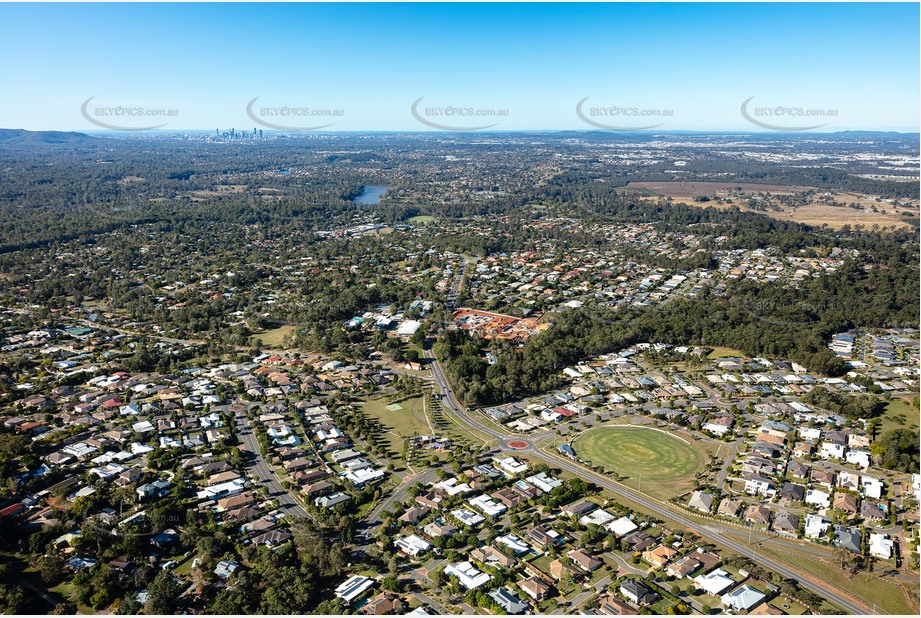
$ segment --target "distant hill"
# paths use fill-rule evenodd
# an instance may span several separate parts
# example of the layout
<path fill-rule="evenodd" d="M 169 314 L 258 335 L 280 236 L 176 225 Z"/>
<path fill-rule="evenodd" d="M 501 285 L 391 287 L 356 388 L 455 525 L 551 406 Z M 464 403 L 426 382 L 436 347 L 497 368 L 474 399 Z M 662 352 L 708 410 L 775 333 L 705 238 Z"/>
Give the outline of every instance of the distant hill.
<path fill-rule="evenodd" d="M 0 146 L 31 145 L 38 145 L 42 144 L 53 145 L 63 144 L 70 145 L 97 143 L 100 139 L 83 133 L 77 132 L 49 131 L 32 131 L 20 129 L 0 129 Z"/>

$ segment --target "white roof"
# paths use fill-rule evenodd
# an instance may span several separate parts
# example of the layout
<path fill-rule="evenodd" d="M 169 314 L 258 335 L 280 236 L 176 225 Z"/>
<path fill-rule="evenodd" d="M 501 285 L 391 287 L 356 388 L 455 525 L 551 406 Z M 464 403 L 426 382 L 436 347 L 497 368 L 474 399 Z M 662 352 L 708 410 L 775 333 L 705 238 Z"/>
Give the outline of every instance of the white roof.
<path fill-rule="evenodd" d="M 525 553 L 530 550 L 530 547 L 515 535 L 504 535 L 506 536 L 497 537 L 496 541 L 510 548 L 517 554 Z"/>
<path fill-rule="evenodd" d="M 528 481 L 545 492 L 549 492 L 555 488 L 562 485 L 563 482 L 550 476 L 542 472 L 541 473 L 528 477 L 527 480 Z"/>
<path fill-rule="evenodd" d="M 463 525 L 474 526 L 485 521 L 485 518 L 470 510 L 461 508 L 452 511 L 452 515 L 459 520 Z"/>
<path fill-rule="evenodd" d="M 338 586 L 335 590 L 336 596 L 350 603 L 356 598 L 373 585 L 377 581 L 372 578 L 359 575 L 354 575 Z"/>
<path fill-rule="evenodd" d="M 495 459 L 496 463 L 503 469 L 512 474 L 518 474 L 527 470 L 528 468 L 527 464 L 519 462 L 513 457 L 508 457 L 504 459 Z"/>
<path fill-rule="evenodd" d="M 717 569 L 707 574 L 698 576 L 693 580 L 697 586 L 701 588 L 711 595 L 719 595 L 730 587 L 736 583 L 730 578 L 728 573 L 722 569 Z"/>
<path fill-rule="evenodd" d="M 586 526 L 590 524 L 601 526 L 613 520 L 616 517 L 603 509 L 598 509 L 588 514 L 583 516 L 579 519 L 579 523 Z"/>
<path fill-rule="evenodd" d="M 394 542 L 395 545 L 409 554 L 415 556 L 425 552 L 431 548 L 431 544 L 417 535 L 412 535 L 405 537 L 398 537 Z"/>
<path fill-rule="evenodd" d="M 135 432 L 142 433 L 149 431 L 153 431 L 154 427 L 150 421 L 145 420 L 133 424 L 132 428 Z"/>
<path fill-rule="evenodd" d="M 811 489 L 806 491 L 805 502 L 811 504 L 815 504 L 821 506 L 828 507 L 830 503 L 830 495 L 824 491 Z"/>
<path fill-rule="evenodd" d="M 625 516 L 605 525 L 605 529 L 619 537 L 624 536 L 638 529 L 638 526 L 631 520 Z"/>
<path fill-rule="evenodd" d="M 356 485 L 361 485 L 370 481 L 376 480 L 385 476 L 385 473 L 381 470 L 374 469 L 373 467 L 366 467 L 358 470 L 351 471 L 346 474 L 347 479 Z"/>
<path fill-rule="evenodd" d="M 472 488 L 466 483 L 458 483 L 458 478 L 451 478 L 453 479 L 448 479 L 439 483 L 435 484 L 435 487 L 442 490 L 451 496 L 472 491 Z"/>
<path fill-rule="evenodd" d="M 498 503 L 485 494 L 484 494 L 468 500 L 468 503 L 490 517 L 494 517 L 506 511 L 506 507 L 503 505 Z"/>
<path fill-rule="evenodd" d="M 457 564 L 446 567 L 444 572 L 449 575 L 455 575 L 464 587 L 469 590 L 477 588 L 489 582 L 491 578 L 488 574 L 479 571 L 469 562 L 465 561 Z"/>
<path fill-rule="evenodd" d="M 397 331 L 398 335 L 412 335 L 421 327 L 421 322 L 414 320 L 407 320 L 402 323 Z"/>
<path fill-rule="evenodd" d="M 869 550 L 872 555 L 887 559 L 891 557 L 894 544 L 893 540 L 886 537 L 886 535 L 877 533 L 871 533 L 869 541 Z"/>
<path fill-rule="evenodd" d="M 805 535 L 814 538 L 821 536 L 827 529 L 831 522 L 824 518 L 815 514 L 807 514 L 805 519 L 804 530 Z"/>

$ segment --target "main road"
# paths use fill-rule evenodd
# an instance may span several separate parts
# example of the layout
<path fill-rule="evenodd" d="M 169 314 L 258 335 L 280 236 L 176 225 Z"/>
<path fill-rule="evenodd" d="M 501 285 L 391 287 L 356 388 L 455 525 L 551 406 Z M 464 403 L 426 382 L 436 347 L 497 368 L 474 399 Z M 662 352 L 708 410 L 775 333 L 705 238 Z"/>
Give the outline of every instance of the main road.
<path fill-rule="evenodd" d="M 703 537 L 711 539 L 758 564 L 774 571 L 789 579 L 798 581 L 804 588 L 808 589 L 853 614 L 868 614 L 867 608 L 819 579 L 805 576 L 780 563 L 747 544 L 741 543 L 725 535 L 715 526 L 705 526 L 658 502 L 614 482 L 610 479 L 580 466 L 568 459 L 539 450 L 534 443 L 529 442 L 527 447 L 519 450 L 533 457 L 543 460 L 575 475 L 592 481 L 598 485 L 641 506 L 649 512 L 671 520 Z M 503 444 L 517 437 L 504 433 L 468 413 L 456 398 L 431 347 L 427 344 L 424 355 L 431 360 L 429 367 L 443 394 L 442 402 L 458 417 L 485 434 L 493 437 Z"/>

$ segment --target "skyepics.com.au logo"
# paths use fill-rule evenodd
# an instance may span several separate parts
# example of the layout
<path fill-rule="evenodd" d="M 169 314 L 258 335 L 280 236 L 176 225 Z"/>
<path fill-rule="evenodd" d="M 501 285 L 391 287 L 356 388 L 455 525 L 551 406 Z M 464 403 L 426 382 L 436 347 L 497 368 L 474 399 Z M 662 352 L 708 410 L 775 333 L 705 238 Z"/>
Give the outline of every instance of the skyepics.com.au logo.
<path fill-rule="evenodd" d="M 763 300 L 742 306 L 742 310 L 760 321 L 779 326 L 807 326 L 833 314 L 838 316 L 843 320 L 847 320 L 851 312 L 851 308 L 844 304 L 832 301 L 826 302 L 784 301 Z"/>
<path fill-rule="evenodd" d="M 267 128 L 282 131 L 309 131 L 323 129 L 332 126 L 335 122 L 324 122 L 330 119 L 337 119 L 344 116 L 344 110 L 337 108 L 315 108 L 304 105 L 256 106 L 256 102 L 262 97 L 255 97 L 247 103 L 246 110 L 247 116 L 256 123 Z M 324 124 L 314 124 L 319 121 Z"/>
<path fill-rule="evenodd" d="M 649 124 L 649 119 L 670 118 L 674 117 L 674 110 L 669 108 L 646 108 L 634 106 L 604 105 L 585 106 L 590 97 L 586 97 L 578 102 L 575 109 L 578 117 L 587 124 L 602 129 L 618 131 L 642 131 L 662 126 L 664 122 Z"/>
<path fill-rule="evenodd" d="M 145 131 L 157 129 L 167 126 L 169 122 L 159 122 L 165 120 L 173 120 L 179 117 L 179 109 L 162 106 L 150 106 L 130 104 L 110 104 L 106 105 L 93 102 L 95 95 L 85 100 L 81 106 L 81 115 L 89 122 L 103 129 L 118 131 Z M 158 122 L 158 124 L 149 124 L 152 122 Z"/>
<path fill-rule="evenodd" d="M 778 105 L 766 105 L 756 106 L 751 103 L 755 97 L 751 96 L 743 102 L 740 109 L 742 116 L 749 122 L 760 127 L 777 131 L 805 131 L 820 128 L 827 125 L 828 121 L 814 124 L 815 120 L 830 118 L 838 118 L 839 110 L 830 108 L 811 108 L 800 106 Z"/>
<path fill-rule="evenodd" d="M 497 126 L 499 122 L 483 124 L 484 119 L 503 119 L 509 117 L 509 110 L 502 108 L 480 108 L 468 106 L 420 106 L 425 97 L 419 97 L 411 106 L 411 114 L 419 122 L 430 127 L 445 131 L 474 131 L 487 129 Z"/>

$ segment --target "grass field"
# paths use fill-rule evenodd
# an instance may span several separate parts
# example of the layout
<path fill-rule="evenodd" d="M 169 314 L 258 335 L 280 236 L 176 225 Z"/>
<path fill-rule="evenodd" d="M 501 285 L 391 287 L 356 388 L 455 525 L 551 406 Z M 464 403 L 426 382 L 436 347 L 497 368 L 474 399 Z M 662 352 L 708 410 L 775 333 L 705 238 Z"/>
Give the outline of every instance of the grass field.
<path fill-rule="evenodd" d="M 383 399 L 370 399 L 362 404 L 362 408 L 368 416 L 378 419 L 387 431 L 383 436 L 388 442 L 388 450 L 396 455 L 398 459 L 403 447 L 404 439 L 418 435 L 428 435 L 432 432 L 423 410 L 423 397 L 418 397 L 395 404 L 389 404 Z M 396 466 L 398 462 L 394 460 L 393 462 Z M 400 409 L 391 409 L 398 406 Z"/>
<path fill-rule="evenodd" d="M 696 473 L 702 468 L 707 458 L 706 450 L 699 444 L 690 444 L 665 432 L 641 427 L 610 426 L 591 429 L 577 437 L 572 444 L 579 458 L 600 466 L 618 475 L 627 477 L 644 493 L 663 500 L 687 491 Z"/>
<path fill-rule="evenodd" d="M 415 435 L 427 435 L 431 433 L 428 422 L 423 411 L 423 397 L 418 397 L 390 405 L 385 399 L 373 399 L 366 401 L 363 405 L 363 410 L 370 416 L 377 418 L 387 428 L 403 437 L 411 437 Z M 399 406 L 399 409 L 387 409 Z"/>
<path fill-rule="evenodd" d="M 745 356 L 740 350 L 722 346 L 715 346 L 707 357 L 711 359 L 716 359 L 728 357 L 734 357 Z"/>
<path fill-rule="evenodd" d="M 886 405 L 882 418 L 881 433 L 895 429 L 904 428 L 917 430 L 919 417 L 918 411 L 911 406 L 909 400 L 903 398 L 893 397 Z"/>
<path fill-rule="evenodd" d="M 260 339 L 265 347 L 281 347 L 284 343 L 284 338 L 289 335 L 294 333 L 296 327 L 292 325 L 284 325 L 277 328 L 265 331 L 254 333 L 251 338 L 254 343 L 256 339 Z"/>
<path fill-rule="evenodd" d="M 666 181 L 662 182 L 630 182 L 628 188 L 641 190 L 672 199 L 673 203 L 697 207 L 728 208 L 736 207 L 744 211 L 755 212 L 774 218 L 819 226 L 825 224 L 833 228 L 859 224 L 868 228 L 874 225 L 917 228 L 918 203 L 898 208 L 884 200 L 878 201 L 875 196 L 848 192 L 833 191 L 837 205 L 825 203 L 824 191 L 816 193 L 807 204 L 795 207 L 773 204 L 778 207 L 757 211 L 749 207 L 749 198 L 758 193 L 767 192 L 776 195 L 788 195 L 806 190 L 810 187 L 745 183 L 693 182 Z M 724 200 L 720 204 L 712 199 L 706 202 L 695 202 L 697 196 L 718 197 Z M 858 203 L 858 210 L 845 206 Z M 659 197 L 649 197 L 644 200 L 657 200 Z"/>
<path fill-rule="evenodd" d="M 877 613 L 907 615 L 917 615 L 918 611 L 919 584 L 915 583 L 902 587 L 890 577 L 880 577 L 875 574 L 858 573 L 852 577 L 836 566 L 803 557 L 793 552 L 782 551 L 765 543 L 762 548 L 784 562 L 820 577 L 837 587 L 859 598 L 871 606 L 875 603 Z"/>
<path fill-rule="evenodd" d="M 415 216 L 408 219 L 407 222 L 411 224 L 418 224 L 427 223 L 435 220 L 435 217 L 428 215 L 418 215 L 420 216 Z"/>

